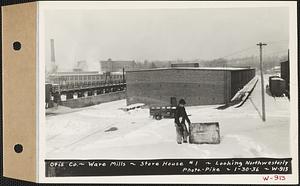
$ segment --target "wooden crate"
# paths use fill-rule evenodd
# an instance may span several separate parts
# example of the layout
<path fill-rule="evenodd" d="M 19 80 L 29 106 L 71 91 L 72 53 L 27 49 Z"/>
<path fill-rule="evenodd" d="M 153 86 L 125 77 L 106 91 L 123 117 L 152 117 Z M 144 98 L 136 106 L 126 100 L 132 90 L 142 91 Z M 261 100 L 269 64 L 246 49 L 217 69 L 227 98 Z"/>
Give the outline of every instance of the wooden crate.
<path fill-rule="evenodd" d="M 189 139 L 189 143 L 200 144 L 219 144 L 220 142 L 220 134 L 219 123 L 217 122 L 212 122 L 208 123 L 191 123 L 189 128 L 190 134 Z"/>

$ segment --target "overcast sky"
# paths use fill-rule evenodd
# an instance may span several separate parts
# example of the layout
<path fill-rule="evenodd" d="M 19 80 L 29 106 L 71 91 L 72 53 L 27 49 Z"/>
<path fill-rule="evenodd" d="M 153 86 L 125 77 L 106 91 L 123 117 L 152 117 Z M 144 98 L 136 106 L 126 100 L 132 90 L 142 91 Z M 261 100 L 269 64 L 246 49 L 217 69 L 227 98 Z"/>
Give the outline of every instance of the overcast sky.
<path fill-rule="evenodd" d="M 194 59 L 202 59 L 207 60 L 227 56 L 238 51 L 251 47 L 253 48 L 229 57 L 233 57 L 247 55 L 257 55 L 258 51 L 257 42 L 262 41 L 269 44 L 265 49 L 267 53 L 282 51 L 288 48 L 289 30 L 288 8 L 241 8 L 215 9 L 203 8 L 201 9 L 171 9 L 109 10 L 47 10 L 45 13 L 45 37 L 46 61 L 49 65 L 50 59 L 50 39 L 53 38 L 55 42 L 56 63 L 63 69 L 71 69 L 76 61 L 81 60 L 87 60 L 89 66 L 89 70 L 99 70 L 99 61 L 110 58 L 118 60 L 168 60 L 181 59 L 185 60 Z"/>

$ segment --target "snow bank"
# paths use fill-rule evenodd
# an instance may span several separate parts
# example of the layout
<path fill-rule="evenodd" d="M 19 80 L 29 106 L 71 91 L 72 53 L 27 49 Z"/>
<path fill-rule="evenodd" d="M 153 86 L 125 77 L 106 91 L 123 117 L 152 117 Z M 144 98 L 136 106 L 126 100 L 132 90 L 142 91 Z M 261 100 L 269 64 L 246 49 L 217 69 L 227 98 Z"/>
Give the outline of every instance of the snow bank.
<path fill-rule="evenodd" d="M 231 102 L 239 100 L 245 101 L 244 100 L 248 98 L 249 92 L 250 94 L 256 84 L 258 80 L 258 77 L 256 76 L 251 80 L 240 90 L 239 90 L 231 100 Z"/>
<path fill-rule="evenodd" d="M 132 110 L 137 108 L 141 108 L 146 105 L 143 103 L 135 103 L 137 104 L 132 104 L 127 106 L 123 108 L 120 109 L 126 111 Z"/>

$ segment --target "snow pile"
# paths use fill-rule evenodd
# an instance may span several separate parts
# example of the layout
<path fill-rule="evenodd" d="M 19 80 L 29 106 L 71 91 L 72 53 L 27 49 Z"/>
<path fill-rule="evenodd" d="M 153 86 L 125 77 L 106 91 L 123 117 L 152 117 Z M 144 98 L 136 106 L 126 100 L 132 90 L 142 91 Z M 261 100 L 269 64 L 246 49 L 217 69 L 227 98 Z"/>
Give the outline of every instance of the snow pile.
<path fill-rule="evenodd" d="M 132 104 L 127 106 L 123 108 L 120 109 L 126 111 L 132 110 L 137 108 L 141 108 L 145 106 L 145 104 L 143 103 L 135 103 L 137 104 Z"/>
<path fill-rule="evenodd" d="M 245 101 L 248 97 L 248 96 L 251 92 L 256 84 L 258 80 L 258 77 L 256 76 L 251 80 L 240 90 L 239 90 L 231 100 L 231 102 L 239 100 Z"/>
<path fill-rule="evenodd" d="M 186 107 L 187 113 L 191 114 L 190 119 L 193 123 L 206 122 L 219 122 L 221 138 L 221 143 L 216 145 L 206 144 L 184 144 L 178 145 L 176 142 L 176 136 L 174 123 L 174 119 L 168 119 L 156 120 L 151 118 L 149 114 L 149 109 L 138 108 L 124 112 L 121 108 L 126 108 L 126 100 L 115 101 L 85 108 L 76 112 L 46 117 L 47 130 L 46 151 L 46 158 L 89 159 L 123 159 L 174 158 L 227 158 L 260 157 L 289 157 L 289 101 L 286 97 L 274 98 L 266 94 L 266 105 L 267 121 L 262 123 L 261 116 L 261 98 L 260 81 L 258 81 L 252 93 L 242 107 L 237 108 L 231 107 L 221 110 L 215 108 L 221 105 L 200 106 Z M 113 128 L 118 130 L 109 130 Z"/>

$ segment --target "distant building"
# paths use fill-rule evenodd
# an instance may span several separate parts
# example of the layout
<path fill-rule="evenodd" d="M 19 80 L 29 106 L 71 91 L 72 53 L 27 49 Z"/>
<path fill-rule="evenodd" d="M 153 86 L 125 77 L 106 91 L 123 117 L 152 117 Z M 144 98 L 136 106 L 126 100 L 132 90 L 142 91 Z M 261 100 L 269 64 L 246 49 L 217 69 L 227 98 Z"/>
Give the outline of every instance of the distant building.
<path fill-rule="evenodd" d="M 88 70 L 88 66 L 85 60 L 80 60 L 82 61 L 78 61 L 73 69 L 74 72 L 78 72 L 87 71 Z"/>
<path fill-rule="evenodd" d="M 199 63 L 174 63 L 170 65 L 172 66 L 170 67 L 199 67 Z"/>
<path fill-rule="evenodd" d="M 105 61 L 100 61 L 100 71 L 105 72 L 119 72 L 123 70 L 123 67 L 126 71 L 130 70 L 134 70 L 135 66 L 135 62 L 134 60 L 130 61 L 116 61 L 109 59 Z"/>
<path fill-rule="evenodd" d="M 127 71 L 126 75 L 127 91 L 126 93 L 127 105 L 138 103 L 143 103 L 150 106 L 168 106 L 171 102 L 175 102 L 183 98 L 186 100 L 188 106 L 195 105 L 201 105 L 222 104 L 229 103 L 231 99 L 239 90 L 255 76 L 255 69 L 249 68 L 198 68 L 174 67 L 172 68 L 161 68 L 145 70 Z"/>

